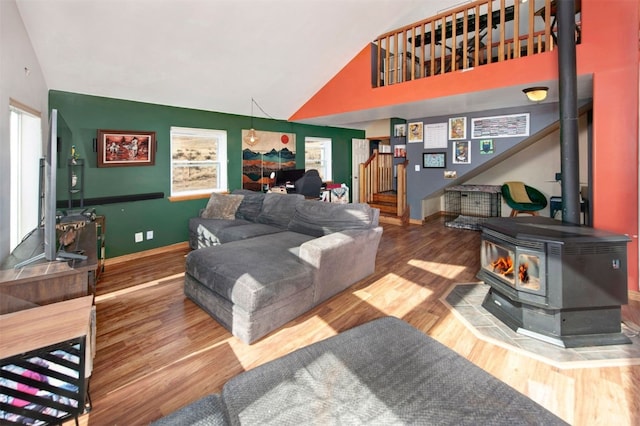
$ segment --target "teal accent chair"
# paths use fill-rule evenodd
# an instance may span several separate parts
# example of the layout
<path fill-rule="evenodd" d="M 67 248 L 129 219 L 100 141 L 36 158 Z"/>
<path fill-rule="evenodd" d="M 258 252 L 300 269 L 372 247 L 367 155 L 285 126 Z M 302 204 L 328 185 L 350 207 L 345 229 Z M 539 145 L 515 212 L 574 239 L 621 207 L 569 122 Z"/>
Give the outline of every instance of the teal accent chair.
<path fill-rule="evenodd" d="M 509 185 L 505 184 L 501 187 L 502 195 L 508 206 L 512 209 L 510 217 L 514 217 L 521 213 L 537 216 L 539 211 L 543 209 L 547 206 L 547 200 L 544 194 L 543 194 L 538 190 L 528 185 L 524 185 L 527 194 L 531 202 L 531 203 L 518 202 L 514 200 L 510 192 Z"/>

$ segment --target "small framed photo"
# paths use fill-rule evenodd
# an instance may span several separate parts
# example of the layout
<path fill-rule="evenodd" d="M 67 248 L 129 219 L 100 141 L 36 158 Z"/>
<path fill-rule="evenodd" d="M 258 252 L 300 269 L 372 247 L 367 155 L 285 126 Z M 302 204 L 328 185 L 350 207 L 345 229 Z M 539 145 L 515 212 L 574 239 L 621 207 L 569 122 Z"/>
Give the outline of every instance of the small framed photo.
<path fill-rule="evenodd" d="M 431 153 L 423 153 L 423 168 L 446 168 L 446 152 L 433 152 Z"/>
<path fill-rule="evenodd" d="M 413 122 L 408 124 L 408 143 L 422 143 L 424 138 L 423 133 L 423 122 Z"/>
<path fill-rule="evenodd" d="M 449 118 L 449 140 L 461 140 L 466 139 L 466 131 L 467 117 L 456 117 L 454 118 Z"/>
<path fill-rule="evenodd" d="M 445 170 L 444 173 L 444 179 L 456 179 L 457 177 L 457 172 L 454 170 Z"/>
<path fill-rule="evenodd" d="M 453 164 L 471 164 L 470 153 L 470 141 L 455 141 L 453 144 Z"/>
<path fill-rule="evenodd" d="M 98 167 L 146 166 L 151 166 L 155 164 L 156 142 L 156 132 L 136 131 L 104 130 L 98 130 L 97 137 Z"/>
<path fill-rule="evenodd" d="M 395 124 L 394 127 L 394 137 L 406 137 L 406 124 Z"/>
<path fill-rule="evenodd" d="M 480 154 L 493 154 L 494 152 L 494 144 L 492 139 L 486 139 L 484 140 L 480 140 L 479 143 L 480 150 Z"/>
<path fill-rule="evenodd" d="M 406 158 L 406 145 L 402 144 L 403 145 L 395 145 L 394 148 L 394 158 Z"/>

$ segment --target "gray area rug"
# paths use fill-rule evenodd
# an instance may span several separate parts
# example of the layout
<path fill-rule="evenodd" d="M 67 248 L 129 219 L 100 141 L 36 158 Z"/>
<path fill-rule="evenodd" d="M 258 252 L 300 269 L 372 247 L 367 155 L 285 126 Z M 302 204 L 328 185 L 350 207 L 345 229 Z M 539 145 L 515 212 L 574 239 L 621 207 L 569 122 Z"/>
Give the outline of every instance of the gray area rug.
<path fill-rule="evenodd" d="M 444 304 L 479 338 L 510 350 L 514 350 L 536 359 L 563 369 L 574 368 L 602 367 L 640 364 L 640 338 L 637 333 L 622 324 L 622 332 L 631 339 L 632 344 L 573 348 L 566 349 L 526 336 L 516 333 L 481 306 L 485 296 L 490 287 L 483 283 L 453 284 L 440 300 Z"/>

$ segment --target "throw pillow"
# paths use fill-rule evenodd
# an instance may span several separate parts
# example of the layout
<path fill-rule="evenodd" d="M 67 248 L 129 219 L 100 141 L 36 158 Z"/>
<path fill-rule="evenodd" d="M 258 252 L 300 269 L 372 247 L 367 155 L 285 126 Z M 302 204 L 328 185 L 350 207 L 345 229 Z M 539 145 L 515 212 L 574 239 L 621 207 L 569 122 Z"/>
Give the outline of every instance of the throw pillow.
<path fill-rule="evenodd" d="M 235 215 L 237 219 L 241 219 L 254 222 L 261 212 L 263 203 L 265 197 L 265 193 L 251 191 L 242 189 L 233 190 L 233 194 L 239 194 L 244 196 L 244 197 L 237 210 Z"/>
<path fill-rule="evenodd" d="M 207 205 L 201 215 L 202 218 L 221 219 L 228 219 L 230 220 L 235 219 L 235 214 L 244 196 L 236 194 L 224 194 L 212 193 Z"/>
<path fill-rule="evenodd" d="M 520 182 L 506 182 L 507 187 L 508 186 L 511 197 L 515 202 L 520 203 L 533 203 L 529 197 L 525 187 L 524 183 Z"/>

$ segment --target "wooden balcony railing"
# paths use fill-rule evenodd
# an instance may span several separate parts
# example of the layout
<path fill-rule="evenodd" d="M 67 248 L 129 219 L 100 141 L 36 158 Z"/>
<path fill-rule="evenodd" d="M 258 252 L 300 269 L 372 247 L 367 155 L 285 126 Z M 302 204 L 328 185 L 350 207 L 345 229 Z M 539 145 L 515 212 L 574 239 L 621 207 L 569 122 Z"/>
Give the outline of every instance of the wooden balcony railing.
<path fill-rule="evenodd" d="M 522 4 L 520 0 L 480 0 L 459 7 L 382 35 L 374 41 L 377 46 L 375 54 L 374 87 L 379 87 L 509 60 L 553 50 L 556 44 L 555 33 L 555 0 L 531 0 Z M 580 42 L 580 22 L 581 0 L 576 0 L 576 43 Z"/>

